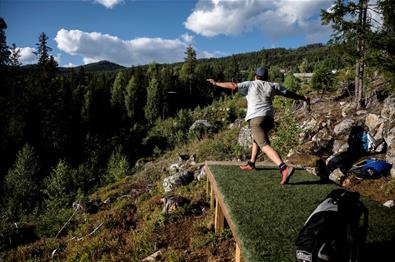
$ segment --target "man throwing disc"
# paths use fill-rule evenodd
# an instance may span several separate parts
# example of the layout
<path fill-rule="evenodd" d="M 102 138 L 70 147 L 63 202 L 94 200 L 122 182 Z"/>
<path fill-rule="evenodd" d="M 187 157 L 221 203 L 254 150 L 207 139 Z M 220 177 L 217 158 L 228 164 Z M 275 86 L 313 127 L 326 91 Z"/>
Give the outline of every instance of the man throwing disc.
<path fill-rule="evenodd" d="M 255 170 L 255 164 L 259 149 L 263 151 L 269 158 L 273 162 L 278 166 L 281 173 L 281 185 L 286 184 L 294 171 L 294 167 L 288 167 L 274 148 L 270 146 L 269 131 L 274 127 L 274 110 L 272 104 L 274 96 L 279 95 L 297 100 L 305 100 L 309 106 L 310 101 L 309 97 L 299 95 L 284 88 L 284 87 L 277 83 L 268 82 L 268 70 L 263 67 L 259 67 L 255 73 L 255 80 L 238 83 L 230 82 L 217 82 L 212 79 L 207 79 L 211 84 L 218 87 L 237 91 L 247 98 L 247 113 L 245 119 L 248 122 L 251 129 L 253 140 L 251 158 L 247 164 L 239 166 L 241 169 L 247 171 Z"/>

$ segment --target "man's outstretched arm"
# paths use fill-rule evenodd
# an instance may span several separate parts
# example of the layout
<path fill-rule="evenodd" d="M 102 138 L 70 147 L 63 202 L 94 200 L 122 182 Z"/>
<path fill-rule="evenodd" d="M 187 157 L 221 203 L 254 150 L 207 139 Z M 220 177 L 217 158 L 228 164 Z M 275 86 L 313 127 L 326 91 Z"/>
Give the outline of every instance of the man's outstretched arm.
<path fill-rule="evenodd" d="M 233 82 L 217 82 L 213 79 L 208 79 L 206 80 L 212 84 L 212 85 L 223 88 L 228 89 L 232 89 L 230 90 L 236 91 L 237 89 L 237 84 Z"/>
<path fill-rule="evenodd" d="M 298 94 L 288 90 L 283 94 L 284 97 L 289 98 L 296 100 L 302 100 L 307 102 L 307 104 L 310 104 L 310 98 L 307 96 L 302 96 Z"/>

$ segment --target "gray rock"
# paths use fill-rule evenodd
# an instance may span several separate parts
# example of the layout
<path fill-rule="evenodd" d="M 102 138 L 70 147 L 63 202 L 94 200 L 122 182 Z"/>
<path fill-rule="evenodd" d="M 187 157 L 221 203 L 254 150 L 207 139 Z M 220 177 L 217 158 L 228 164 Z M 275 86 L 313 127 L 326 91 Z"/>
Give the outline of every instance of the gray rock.
<path fill-rule="evenodd" d="M 174 175 L 167 177 L 163 180 L 163 187 L 165 192 L 170 192 L 176 187 L 182 185 L 186 185 L 193 181 L 194 177 L 194 173 L 190 171 L 183 171 L 179 172 Z"/>
<path fill-rule="evenodd" d="M 367 111 L 365 110 L 360 110 L 356 112 L 357 117 L 358 116 L 365 115 L 367 114 Z"/>
<path fill-rule="evenodd" d="M 390 171 L 390 174 L 393 179 L 395 179 L 395 167 L 393 166 Z"/>
<path fill-rule="evenodd" d="M 342 115 L 343 117 L 347 117 L 347 116 L 351 115 L 352 111 L 355 109 L 352 103 L 346 103 L 346 105 L 345 103 L 343 107 L 342 105 Z"/>
<path fill-rule="evenodd" d="M 380 140 L 384 139 L 384 131 L 385 123 L 382 123 L 377 129 L 375 133 L 374 138 L 377 141 L 382 141 Z"/>
<path fill-rule="evenodd" d="M 388 97 L 384 100 L 384 103 L 381 112 L 381 116 L 391 121 L 395 121 L 395 95 Z"/>
<path fill-rule="evenodd" d="M 389 200 L 387 201 L 382 205 L 387 207 L 389 208 L 391 208 L 395 207 L 395 201 L 393 200 Z"/>
<path fill-rule="evenodd" d="M 162 251 L 160 250 L 158 251 L 157 251 L 151 255 L 143 259 L 142 262 L 149 262 L 158 261 L 158 258 L 159 260 L 162 254 Z"/>
<path fill-rule="evenodd" d="M 244 148 L 245 149 L 249 149 L 252 144 L 252 142 L 251 129 L 247 126 L 243 126 L 245 127 L 242 127 L 239 133 L 238 140 L 238 144 Z"/>
<path fill-rule="evenodd" d="M 385 133 L 384 138 L 385 142 L 387 143 L 388 147 L 392 147 L 393 145 L 395 148 L 395 127 L 391 129 Z"/>
<path fill-rule="evenodd" d="M 374 152 L 377 153 L 384 153 L 386 151 L 387 147 L 386 143 L 384 142 L 380 143 L 375 149 Z"/>
<path fill-rule="evenodd" d="M 333 148 L 332 150 L 335 155 L 346 152 L 349 148 L 349 145 L 347 141 L 343 140 L 335 140 L 333 144 Z"/>
<path fill-rule="evenodd" d="M 172 212 L 176 210 L 180 207 L 189 204 L 190 201 L 187 199 L 183 197 L 179 196 L 167 196 L 162 198 L 161 199 L 161 203 L 163 204 L 162 213 L 166 213 L 165 214 Z"/>
<path fill-rule="evenodd" d="M 174 163 L 170 165 L 169 168 L 170 173 L 175 173 L 180 171 L 180 164 L 176 163 Z"/>
<path fill-rule="evenodd" d="M 239 128 L 243 125 L 244 121 L 244 119 L 236 119 L 233 123 L 229 124 L 228 127 L 230 129 Z"/>
<path fill-rule="evenodd" d="M 201 166 L 201 168 L 199 170 L 195 171 L 194 176 L 195 179 L 199 181 L 202 179 L 206 177 L 206 172 L 204 166 Z"/>
<path fill-rule="evenodd" d="M 314 129 L 316 128 L 318 123 L 316 119 L 313 118 L 309 121 L 304 121 L 300 127 L 305 131 L 309 131 Z"/>
<path fill-rule="evenodd" d="M 341 183 L 344 179 L 345 178 L 345 174 L 342 172 L 340 168 L 335 169 L 333 172 L 330 173 L 329 178 L 332 181 L 338 184 L 342 184 Z"/>
<path fill-rule="evenodd" d="M 327 148 L 331 143 L 333 139 L 333 137 L 331 134 L 331 133 L 328 128 L 322 128 L 322 129 L 318 131 L 318 133 L 313 136 L 311 140 L 316 143 L 316 145 L 320 148 Z"/>
<path fill-rule="evenodd" d="M 374 114 L 368 114 L 365 119 L 365 124 L 368 128 L 370 133 L 373 134 L 380 125 L 384 123 L 385 119 L 383 119 L 380 115 Z"/>
<path fill-rule="evenodd" d="M 337 135 L 348 133 L 349 133 L 351 129 L 354 124 L 354 120 L 350 119 L 347 118 L 342 121 L 334 127 L 334 134 Z"/>
<path fill-rule="evenodd" d="M 197 138 L 200 139 L 210 134 L 212 130 L 212 125 L 206 120 L 196 120 L 191 126 L 188 132 Z"/>

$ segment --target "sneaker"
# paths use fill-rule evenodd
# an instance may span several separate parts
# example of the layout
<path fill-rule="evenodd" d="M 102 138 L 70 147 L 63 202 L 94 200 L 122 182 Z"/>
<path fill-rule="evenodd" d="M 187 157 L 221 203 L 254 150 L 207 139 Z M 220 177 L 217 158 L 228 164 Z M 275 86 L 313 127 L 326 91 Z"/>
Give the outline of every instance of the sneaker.
<path fill-rule="evenodd" d="M 293 174 L 295 170 L 293 167 L 288 167 L 288 166 L 282 170 L 281 173 L 281 183 L 279 184 L 283 185 L 287 183 L 288 183 L 289 179 Z"/>
<path fill-rule="evenodd" d="M 248 163 L 244 165 L 242 165 L 241 164 L 240 169 L 246 171 L 250 171 L 255 170 L 255 164 L 250 161 L 248 161 Z"/>

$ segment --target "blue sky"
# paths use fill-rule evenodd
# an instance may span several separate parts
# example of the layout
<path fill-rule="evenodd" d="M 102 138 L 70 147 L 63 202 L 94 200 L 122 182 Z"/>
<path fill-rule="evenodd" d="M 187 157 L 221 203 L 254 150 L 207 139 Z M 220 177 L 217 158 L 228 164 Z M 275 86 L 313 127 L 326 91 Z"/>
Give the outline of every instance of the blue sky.
<path fill-rule="evenodd" d="M 326 43 L 331 32 L 330 28 L 321 26 L 319 16 L 320 10 L 329 8 L 334 1 L 331 0 L 131 0 L 0 0 L 0 16 L 4 18 L 8 26 L 6 32 L 8 45 L 15 43 L 21 50 L 23 64 L 34 63 L 36 58 L 32 54 L 39 35 L 43 31 L 49 38 L 49 45 L 53 50 L 51 54 L 56 58 L 60 66 L 73 66 L 103 60 L 107 60 L 127 66 L 145 64 L 153 62 L 166 63 L 178 62 L 183 60 L 185 48 L 191 44 L 197 52 L 198 58 L 223 56 L 275 47 L 295 48 L 306 44 L 319 42 Z"/>

